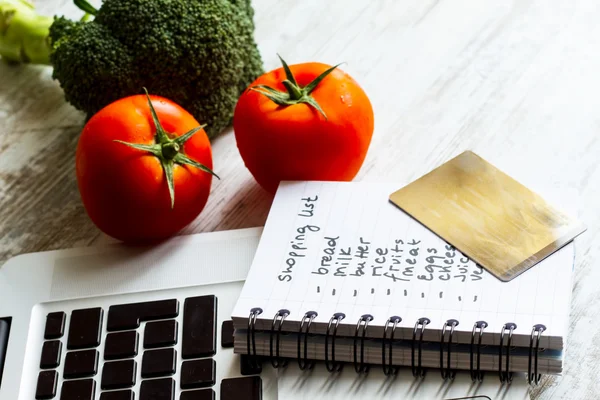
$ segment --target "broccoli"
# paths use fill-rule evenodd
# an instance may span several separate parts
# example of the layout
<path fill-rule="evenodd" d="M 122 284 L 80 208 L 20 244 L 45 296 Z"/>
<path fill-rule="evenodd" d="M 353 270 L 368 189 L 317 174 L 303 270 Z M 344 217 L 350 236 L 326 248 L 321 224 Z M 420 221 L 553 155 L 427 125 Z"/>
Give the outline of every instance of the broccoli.
<path fill-rule="evenodd" d="M 67 101 L 90 116 L 117 99 L 140 92 L 144 86 L 152 93 L 163 96 L 179 104 L 207 126 L 206 130 L 211 138 L 230 124 L 237 99 L 242 91 L 263 72 L 261 58 L 254 39 L 253 10 L 249 0 L 105 0 L 100 8 L 96 9 L 85 0 L 74 0 L 75 4 L 88 14 L 94 16 L 93 20 L 72 21 L 63 17 L 48 18 L 37 15 L 32 5 L 23 0 L 0 0 L 0 54 L 6 61 L 50 64 L 54 67 L 53 78 L 59 80 Z"/>

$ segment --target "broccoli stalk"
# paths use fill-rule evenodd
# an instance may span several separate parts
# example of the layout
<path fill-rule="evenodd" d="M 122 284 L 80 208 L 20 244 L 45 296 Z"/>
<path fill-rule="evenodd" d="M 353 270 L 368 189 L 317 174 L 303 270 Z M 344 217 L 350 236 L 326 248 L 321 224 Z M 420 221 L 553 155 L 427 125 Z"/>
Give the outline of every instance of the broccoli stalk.
<path fill-rule="evenodd" d="M 33 5 L 25 0 L 0 0 L 0 55 L 6 62 L 18 63 L 50 64 L 50 57 L 51 47 L 48 38 L 50 27 L 54 20 L 52 17 L 42 16 L 37 14 Z"/>
<path fill-rule="evenodd" d="M 51 26 L 56 19 L 52 17 L 40 15 L 36 12 L 34 5 L 26 0 L 0 0 L 0 56 L 5 61 L 11 63 L 25 63 L 51 65 L 50 55 L 52 51 L 52 44 L 49 35 Z M 95 15 L 97 11 L 92 5 L 85 0 L 74 0 L 74 4 L 87 13 L 82 17 L 82 21 L 86 21 L 90 15 Z"/>
<path fill-rule="evenodd" d="M 33 6 L 25 0 L 0 0 L 0 57 L 6 61 L 17 63 L 49 64 L 53 66 L 53 78 L 59 81 L 67 101 L 90 117 L 107 105 L 121 98 L 140 93 L 142 86 L 151 92 L 176 102 L 192 114 L 199 122 L 207 124 L 206 131 L 211 139 L 230 124 L 238 97 L 263 71 L 261 58 L 254 39 L 253 10 L 249 0 L 104 0 L 101 7 L 97 10 L 85 0 L 72 0 L 87 15 L 78 22 L 62 17 L 47 17 L 38 15 Z M 88 15 L 93 15 L 94 19 L 87 22 Z"/>

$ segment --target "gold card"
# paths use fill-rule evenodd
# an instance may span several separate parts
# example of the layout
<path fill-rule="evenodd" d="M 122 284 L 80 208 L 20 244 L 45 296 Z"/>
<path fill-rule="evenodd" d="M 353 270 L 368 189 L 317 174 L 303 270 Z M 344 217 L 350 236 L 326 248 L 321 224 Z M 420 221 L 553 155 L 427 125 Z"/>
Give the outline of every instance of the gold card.
<path fill-rule="evenodd" d="M 586 229 L 583 224 L 550 205 L 541 197 L 499 170 L 472 152 L 466 151 L 391 195 L 389 200 L 502 281 L 510 281 L 568 243 Z"/>

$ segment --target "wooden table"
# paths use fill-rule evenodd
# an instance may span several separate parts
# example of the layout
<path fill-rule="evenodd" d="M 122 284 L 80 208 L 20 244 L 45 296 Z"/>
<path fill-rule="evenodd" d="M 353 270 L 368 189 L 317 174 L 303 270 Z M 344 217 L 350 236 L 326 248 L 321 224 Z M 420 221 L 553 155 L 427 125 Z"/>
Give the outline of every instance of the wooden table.
<path fill-rule="evenodd" d="M 357 180 L 409 182 L 466 149 L 471 149 L 530 187 L 575 187 L 582 199 L 577 212 L 590 229 L 576 241 L 577 252 L 569 344 L 563 377 L 546 378 L 533 392 L 534 399 L 563 398 L 595 398 L 600 391 L 600 270 L 592 262 L 599 253 L 600 155 L 600 10 L 596 1 L 514 0 L 421 0 L 387 1 L 255 0 L 257 30 L 255 35 L 268 70 L 278 66 L 277 51 L 290 63 L 314 60 L 330 63 L 347 62 L 343 67 L 360 82 L 372 100 L 376 116 L 376 129 L 370 152 Z M 16 254 L 108 242 L 87 217 L 78 194 L 74 170 L 74 154 L 84 116 L 64 102 L 59 84 L 51 79 L 50 67 L 11 67 L 0 63 L 0 264 Z M 242 163 L 230 129 L 213 142 L 215 169 L 223 179 L 215 181 L 206 210 L 181 234 L 264 225 L 271 199 L 254 181 Z M 48 14 L 81 15 L 68 0 L 37 0 L 39 9 Z"/>

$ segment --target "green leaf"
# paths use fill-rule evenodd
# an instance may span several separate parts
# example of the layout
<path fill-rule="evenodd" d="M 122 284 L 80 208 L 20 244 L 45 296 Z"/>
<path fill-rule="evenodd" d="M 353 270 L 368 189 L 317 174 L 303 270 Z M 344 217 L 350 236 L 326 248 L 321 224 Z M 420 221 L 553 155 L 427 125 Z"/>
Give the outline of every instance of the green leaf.
<path fill-rule="evenodd" d="M 254 88 L 257 88 L 262 89 L 270 93 L 281 95 L 282 95 L 286 94 L 266 85 L 261 84 L 259 85 L 254 86 L 250 89 L 252 90 L 259 91 Z"/>
<path fill-rule="evenodd" d="M 286 79 L 282 83 L 286 88 L 288 92 L 290 101 L 291 100 L 299 101 L 304 95 L 304 91 L 299 87 L 295 84 Z"/>
<path fill-rule="evenodd" d="M 306 86 L 303 89 L 306 95 L 309 95 L 324 78 L 328 75 L 334 70 L 339 67 L 342 63 L 340 63 L 328 69 L 321 74 L 310 83 Z"/>
<path fill-rule="evenodd" d="M 261 89 L 251 88 L 249 89 L 257 92 L 265 96 L 275 103 L 279 105 L 289 105 L 294 104 L 297 102 L 290 103 L 286 94 L 280 92 L 276 93 L 268 92 Z"/>
<path fill-rule="evenodd" d="M 193 166 L 205 172 L 209 173 L 214 176 L 218 179 L 220 179 L 220 177 L 210 169 L 202 164 L 197 162 L 197 161 L 191 159 L 183 153 L 180 153 L 175 156 L 174 161 L 179 164 L 184 165 L 188 165 Z"/>
<path fill-rule="evenodd" d="M 96 16 L 98 11 L 94 6 L 93 6 L 86 0 L 74 0 L 74 3 L 78 8 L 87 13 Z"/>
<path fill-rule="evenodd" d="M 114 140 L 114 142 L 120 143 L 128 146 L 135 149 L 149 152 L 159 157 L 159 158 L 162 157 L 162 153 L 161 146 L 156 144 L 152 145 L 140 144 L 130 143 L 119 140 Z"/>
<path fill-rule="evenodd" d="M 197 127 L 180 136 L 173 139 L 173 142 L 177 143 L 179 146 L 183 146 L 192 136 L 200 130 L 206 127 L 207 126 L 206 124 Z"/>
<path fill-rule="evenodd" d="M 279 54 L 277 54 L 283 66 L 283 68 L 285 72 L 287 80 L 288 80 L 295 85 L 298 86 L 298 85 L 293 74 L 292 73 L 288 65 Z"/>
<path fill-rule="evenodd" d="M 303 101 L 304 102 L 315 108 L 318 112 L 322 114 L 325 119 L 328 120 L 327 116 L 315 99 L 307 95 Z"/>
<path fill-rule="evenodd" d="M 169 193 L 171 201 L 171 207 L 173 210 L 174 206 L 175 197 L 174 188 L 174 179 L 173 168 L 174 164 L 173 160 L 166 160 L 161 158 L 160 160 L 164 171 L 168 186 Z"/>
<path fill-rule="evenodd" d="M 148 102 L 152 117 L 156 130 L 157 143 L 163 144 L 170 140 L 168 136 L 164 130 L 160 122 L 156 112 L 154 108 L 148 92 L 146 88 L 144 88 Z"/>

